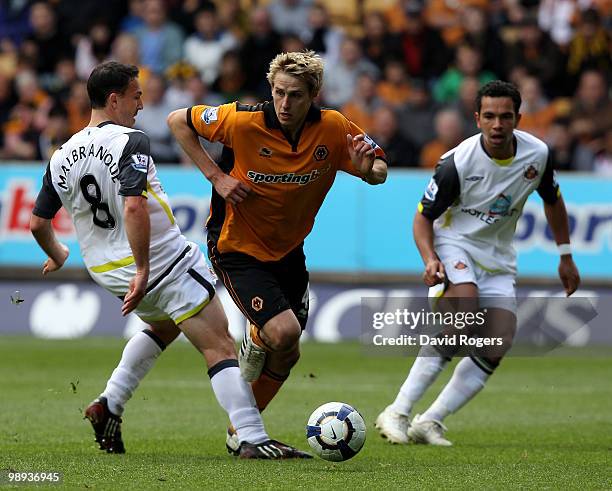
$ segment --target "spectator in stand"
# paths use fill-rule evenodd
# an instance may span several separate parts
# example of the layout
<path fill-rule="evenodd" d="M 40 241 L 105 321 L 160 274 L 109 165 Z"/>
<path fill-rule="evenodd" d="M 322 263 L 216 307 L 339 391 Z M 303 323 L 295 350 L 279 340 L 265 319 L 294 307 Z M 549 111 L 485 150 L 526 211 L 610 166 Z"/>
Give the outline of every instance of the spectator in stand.
<path fill-rule="evenodd" d="M 539 5 L 538 10 L 538 24 L 541 30 L 548 33 L 553 41 L 558 45 L 564 48 L 568 45 L 573 35 L 573 29 L 572 22 L 575 17 L 577 10 L 577 2 L 574 0 L 542 0 Z"/>
<path fill-rule="evenodd" d="M 18 104 L 32 108 L 34 111 L 34 125 L 37 130 L 41 130 L 46 125 L 49 111 L 53 105 L 53 101 L 46 91 L 41 86 L 40 81 L 35 72 L 28 70 L 23 70 L 18 72 L 15 79 L 15 83 L 18 99 Z"/>
<path fill-rule="evenodd" d="M 357 82 L 357 76 L 363 72 L 368 71 L 377 77 L 379 72 L 375 65 L 364 57 L 362 53 L 361 47 L 357 39 L 350 37 L 345 37 L 341 45 L 340 60 L 334 65 L 327 64 L 325 71 L 325 79 L 322 91 L 322 97 L 325 104 L 333 107 L 338 108 L 348 102 L 355 90 Z"/>
<path fill-rule="evenodd" d="M 573 136 L 577 138 L 579 142 L 588 145 L 594 153 L 600 148 L 602 136 L 612 127 L 612 101 L 609 95 L 609 86 L 606 79 L 602 73 L 594 70 L 589 70 L 584 72 L 580 78 L 579 85 L 573 101 L 570 115 L 571 123 L 570 128 Z"/>
<path fill-rule="evenodd" d="M 435 100 L 441 103 L 450 103 L 457 100 L 461 83 L 465 77 L 474 77 L 478 79 L 481 85 L 496 79 L 496 76 L 492 72 L 482 69 L 482 60 L 480 52 L 472 46 L 466 43 L 463 43 L 457 47 L 455 65 L 448 68 L 436 83 L 433 92 Z"/>
<path fill-rule="evenodd" d="M 179 26 L 167 20 L 167 16 L 165 6 L 162 0 L 145 0 L 143 16 L 144 24 L 134 29 L 133 33 L 138 41 L 140 53 L 141 64 L 147 67 L 152 71 L 158 73 L 163 73 L 167 68 L 181 59 L 184 39 L 184 35 Z"/>
<path fill-rule="evenodd" d="M 352 94 L 347 103 L 342 106 L 340 110 L 345 117 L 354 123 L 367 133 L 371 133 L 373 129 L 373 116 L 382 104 L 381 100 L 377 95 L 376 89 L 377 79 L 370 71 L 364 71 L 358 75 L 354 93 Z"/>
<path fill-rule="evenodd" d="M 421 1 L 409 0 L 398 0 L 383 11 L 389 31 L 393 33 L 400 33 L 404 31 L 408 22 L 408 10 L 418 9 L 419 13 L 423 9 Z"/>
<path fill-rule="evenodd" d="M 68 128 L 71 135 L 81 130 L 88 125 L 91 115 L 91 107 L 87 91 L 86 82 L 77 79 L 71 86 L 69 98 L 66 102 Z"/>
<path fill-rule="evenodd" d="M 400 133 L 399 129 L 397 116 L 393 108 L 383 105 L 378 108 L 373 114 L 373 126 L 372 130 L 368 132 L 377 143 L 384 146 L 387 162 L 390 168 L 405 167 L 418 167 L 418 163 L 419 155 L 414 145 L 404 136 Z"/>
<path fill-rule="evenodd" d="M 20 2 L 3 2 L 0 12 L 0 41 L 6 40 L 11 42 L 14 45 L 20 45 L 23 40 L 31 31 L 29 17 L 29 11 L 30 7 L 29 2 L 22 1 Z"/>
<path fill-rule="evenodd" d="M 63 57 L 67 56 L 74 57 L 74 51 L 69 39 L 62 33 L 57 24 L 57 18 L 55 12 L 49 3 L 43 2 L 37 2 L 32 5 L 30 12 L 30 24 L 33 32 L 27 37 L 21 46 L 21 50 L 25 56 L 35 61 L 35 69 L 38 75 L 48 75 L 54 72 L 56 63 Z"/>
<path fill-rule="evenodd" d="M 70 89 L 73 83 L 78 79 L 75 66 L 74 59 L 69 57 L 64 57 L 57 62 L 53 76 L 46 78 L 46 84 L 45 89 L 50 96 L 56 101 L 59 101 L 63 103 L 68 99 L 70 93 Z"/>
<path fill-rule="evenodd" d="M 213 5 L 202 8 L 196 12 L 194 22 L 197 31 L 187 39 L 184 46 L 185 58 L 186 61 L 197 68 L 201 76 L 207 84 L 213 83 L 218 75 L 220 62 L 223 55 L 226 51 L 236 48 L 238 44 L 237 39 L 228 31 L 222 30 L 217 16 L 216 9 Z"/>
<path fill-rule="evenodd" d="M 519 88 L 522 98 L 522 103 L 520 109 L 521 118 L 518 129 L 526 131 L 541 139 L 545 138 L 553 121 L 557 118 L 558 114 L 557 105 L 553 104 L 543 95 L 539 81 L 536 77 L 528 76 L 522 79 Z"/>
<path fill-rule="evenodd" d="M 372 11 L 365 15 L 363 21 L 363 27 L 364 35 L 361 40 L 362 50 L 365 56 L 377 66 L 382 72 L 387 61 L 392 58 L 396 59 L 401 58 L 402 54 L 400 39 L 398 35 L 394 33 L 390 33 L 387 27 L 387 22 L 383 13 L 379 11 Z"/>
<path fill-rule="evenodd" d="M 296 35 L 292 34 L 286 34 L 281 37 L 281 48 L 282 52 L 300 52 L 305 50 L 306 46 L 304 42 L 301 38 Z"/>
<path fill-rule="evenodd" d="M 0 72 L 1 72 L 8 76 L 14 76 L 19 62 L 19 54 L 18 47 L 9 39 L 0 37 Z"/>
<path fill-rule="evenodd" d="M 249 27 L 249 20 L 248 15 L 241 5 L 241 0 L 225 0 L 218 5 L 218 15 L 220 23 L 224 29 L 232 33 L 239 42 L 242 43 L 246 37 Z"/>
<path fill-rule="evenodd" d="M 612 129 L 608 129 L 603 138 L 603 144 L 600 150 L 595 154 L 592 170 L 598 175 L 603 175 L 612 177 Z"/>
<path fill-rule="evenodd" d="M 224 103 L 223 99 L 217 94 L 209 90 L 208 86 L 204 83 L 200 77 L 196 76 L 192 76 L 187 79 L 186 84 L 186 89 L 190 99 L 188 106 L 205 104 L 212 106 L 217 106 Z"/>
<path fill-rule="evenodd" d="M 486 10 L 475 6 L 468 6 L 463 9 L 461 16 L 462 25 L 465 33 L 461 41 L 474 47 L 481 53 L 483 69 L 491 72 L 500 77 L 505 75 L 504 59 L 505 53 L 505 45 L 498 34 L 496 29 L 493 29 L 490 25 Z"/>
<path fill-rule="evenodd" d="M 379 82 L 377 88 L 378 95 L 386 104 L 397 108 L 406 104 L 410 101 L 411 95 L 411 89 L 408 76 L 405 67 L 404 63 L 396 59 L 389 59 L 384 68 L 384 79 Z"/>
<path fill-rule="evenodd" d="M 424 4 L 426 5 L 424 13 L 427 24 L 433 28 L 439 30 L 446 45 L 452 48 L 458 45 L 461 41 L 465 33 L 461 17 L 464 9 L 471 6 L 483 10 L 489 8 L 489 2 L 486 0 L 467 0 L 459 1 L 437 0 L 429 0 Z"/>
<path fill-rule="evenodd" d="M 282 35 L 287 34 L 294 34 L 303 37 L 308 35 L 308 21 L 309 13 L 311 8 L 312 0 L 272 0 L 268 5 L 268 9 L 272 26 L 275 31 Z"/>
<path fill-rule="evenodd" d="M 334 64 L 339 60 L 341 43 L 344 36 L 342 31 L 331 23 L 329 13 L 325 5 L 317 3 L 312 6 L 309 15 L 309 30 L 307 35 L 304 39 L 307 48 L 312 50 L 324 57 L 328 65 Z"/>
<path fill-rule="evenodd" d="M 151 71 L 148 67 L 140 65 L 140 54 L 138 41 L 132 34 L 123 33 L 118 35 L 113 44 L 111 58 L 123 64 L 138 66 L 139 70 L 139 74 L 138 79 L 141 86 L 145 86 Z"/>
<path fill-rule="evenodd" d="M 40 136 L 40 132 L 34 124 L 35 114 L 35 109 L 28 105 L 19 103 L 14 106 L 9 114 L 8 120 L 3 127 L 4 147 L 0 153 L 4 159 L 31 160 L 36 160 L 41 158 L 38 142 Z"/>
<path fill-rule="evenodd" d="M 132 33 L 139 28 L 144 27 L 145 23 L 144 20 L 145 0 L 128 0 L 128 14 L 122 20 L 120 24 L 120 32 Z"/>
<path fill-rule="evenodd" d="M 562 95 L 566 92 L 567 88 L 562 86 L 559 82 L 559 77 L 563 63 L 563 57 L 560 50 L 547 33 L 540 31 L 536 19 L 532 17 L 527 17 L 520 23 L 518 34 L 518 40 L 508 48 L 506 55 L 506 72 L 509 73 L 513 67 L 518 66 L 526 67 L 527 71 L 535 76 L 540 80 L 543 89 L 548 97 L 554 97 Z"/>
<path fill-rule="evenodd" d="M 247 92 L 246 85 L 247 77 L 243 70 L 240 56 L 238 52 L 230 50 L 224 54 L 222 58 L 218 78 L 210 88 L 221 97 L 223 103 L 241 100 L 242 96 Z"/>
<path fill-rule="evenodd" d="M 0 159 L 6 158 L 4 154 L 6 124 L 9 120 L 11 110 L 17 103 L 18 99 L 14 87 L 13 78 L 0 71 Z"/>
<path fill-rule="evenodd" d="M 62 104 L 55 104 L 50 111 L 47 124 L 40 135 L 39 142 L 39 151 L 43 160 L 48 161 L 56 150 L 72 136 L 69 128 L 67 111 Z"/>
<path fill-rule="evenodd" d="M 478 79 L 474 77 L 465 77 L 462 82 L 459 91 L 458 99 L 453 103 L 449 105 L 449 107 L 456 110 L 460 115 L 464 132 L 464 138 L 474 135 L 480 131 L 477 126 L 475 116 L 476 109 L 475 102 L 478 91 L 481 85 Z"/>
<path fill-rule="evenodd" d="M 114 35 L 106 19 L 95 19 L 89 31 L 89 36 L 81 36 L 77 44 L 76 49 L 75 64 L 78 77 L 84 80 L 88 79 L 95 66 L 108 59 L 110 54 Z"/>
<path fill-rule="evenodd" d="M 439 76 L 446 68 L 450 59 L 450 52 L 437 30 L 433 29 L 426 24 L 423 17 L 423 6 L 417 1 L 412 0 L 405 2 L 405 27 L 401 34 L 401 42 L 403 57 L 406 64 L 408 73 L 411 77 L 422 78 L 428 80 Z"/>
<path fill-rule="evenodd" d="M 188 81 L 193 78 L 202 80 L 199 74 L 195 67 L 188 63 L 183 62 L 179 62 L 168 69 L 165 74 L 166 80 L 168 83 L 165 95 L 166 102 L 173 107 L 188 107 L 193 105 L 193 97 L 188 88 Z"/>
<path fill-rule="evenodd" d="M 143 131 L 149 136 L 150 142 L 150 153 L 153 158 L 155 163 L 176 163 L 179 159 L 170 130 L 166 122 L 168 114 L 178 108 L 168 104 L 165 99 L 166 83 L 163 76 L 154 73 L 147 79 L 147 85 L 143 88 L 144 108 L 137 114 L 136 119 L 135 127 Z"/>
<path fill-rule="evenodd" d="M 413 143 L 419 153 L 424 145 L 435 138 L 434 119 L 437 112 L 440 109 L 438 104 L 433 100 L 425 82 L 414 78 L 411 83 L 411 97 L 410 102 L 401 108 L 398 113 L 399 125 L 403 135 Z"/>
<path fill-rule="evenodd" d="M 587 146 L 583 145 L 571 134 L 570 127 L 570 120 L 566 117 L 561 117 L 554 120 L 551 125 L 545 140 L 549 147 L 554 170 L 560 170 L 591 171 L 593 167 L 594 156 L 592 151 Z"/>
<path fill-rule="evenodd" d="M 169 15 L 171 20 L 182 29 L 183 33 L 187 36 L 194 34 L 197 30 L 194 20 L 199 11 L 209 9 L 216 9 L 216 3 L 210 0 L 182 0 L 177 2 L 173 2 L 173 7 L 169 11 Z"/>
<path fill-rule="evenodd" d="M 461 117 L 457 111 L 453 109 L 445 109 L 438 112 L 435 117 L 435 124 L 436 138 L 425 145 L 421 151 L 420 160 L 420 166 L 426 168 L 434 168 L 440 159 L 440 156 L 457 146 L 464 138 L 464 130 L 462 124 Z"/>
<path fill-rule="evenodd" d="M 246 78 L 246 89 L 250 92 L 257 94 L 258 98 L 265 99 L 269 98 L 270 92 L 269 85 L 266 80 L 267 68 L 270 62 L 277 54 L 281 52 L 281 36 L 272 28 L 268 11 L 262 7 L 258 7 L 251 12 L 250 19 L 250 33 L 245 40 L 240 50 L 240 64 Z"/>
<path fill-rule="evenodd" d="M 14 80 L 11 76 L 0 71 L 0 126 L 1 128 L 8 119 L 8 115 L 12 107 L 14 107 L 18 101 L 14 85 Z"/>
<path fill-rule="evenodd" d="M 580 14 L 580 20 L 577 27 L 576 33 L 573 37 L 569 45 L 567 72 L 573 81 L 572 90 L 573 91 L 581 74 L 585 71 L 591 69 L 599 70 L 609 78 L 612 74 L 612 63 L 611 59 L 612 53 L 612 38 L 609 33 L 603 26 L 598 12 L 594 9 L 588 9 Z"/>

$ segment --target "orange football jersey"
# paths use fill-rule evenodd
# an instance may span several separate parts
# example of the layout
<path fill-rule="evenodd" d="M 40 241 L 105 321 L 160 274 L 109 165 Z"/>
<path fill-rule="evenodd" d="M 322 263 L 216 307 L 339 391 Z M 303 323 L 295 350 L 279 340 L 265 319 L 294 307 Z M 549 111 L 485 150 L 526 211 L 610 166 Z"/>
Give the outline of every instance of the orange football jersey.
<path fill-rule="evenodd" d="M 187 121 L 191 128 L 207 140 L 221 142 L 225 146 L 219 166 L 226 173 L 248 185 L 252 189 L 245 200 L 237 205 L 228 204 L 213 188 L 210 214 L 207 224 L 209 239 L 215 242 L 220 253 L 239 252 L 250 255 L 262 261 L 277 261 L 301 244 L 312 229 L 316 215 L 339 170 L 360 176 L 351 164 L 346 141 L 346 134 L 356 135 L 364 132 L 338 112 L 311 106 L 302 130 L 294 141 L 283 132 L 271 102 L 265 102 L 253 106 L 236 103 L 226 104 L 216 107 L 201 105 L 188 108 Z M 384 152 L 367 136 L 367 141 L 375 148 L 377 156 L 384 158 Z"/>

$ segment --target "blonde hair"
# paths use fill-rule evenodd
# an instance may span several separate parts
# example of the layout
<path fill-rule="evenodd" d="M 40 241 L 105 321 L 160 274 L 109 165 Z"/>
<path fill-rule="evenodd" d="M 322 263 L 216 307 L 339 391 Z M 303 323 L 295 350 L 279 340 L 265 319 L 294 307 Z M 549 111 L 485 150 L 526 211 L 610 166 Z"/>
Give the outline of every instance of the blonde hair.
<path fill-rule="evenodd" d="M 313 51 L 281 53 L 274 58 L 270 64 L 267 79 L 271 86 L 277 74 L 280 72 L 293 76 L 302 80 L 306 83 L 312 96 L 316 96 L 321 88 L 323 81 L 323 61 L 321 57 Z"/>

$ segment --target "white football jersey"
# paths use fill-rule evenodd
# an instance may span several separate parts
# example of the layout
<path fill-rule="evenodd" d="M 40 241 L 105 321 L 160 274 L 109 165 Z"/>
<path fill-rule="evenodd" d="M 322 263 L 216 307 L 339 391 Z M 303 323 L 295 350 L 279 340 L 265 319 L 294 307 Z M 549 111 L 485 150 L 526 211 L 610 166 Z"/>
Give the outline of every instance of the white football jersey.
<path fill-rule="evenodd" d="M 161 274 L 185 248 L 187 244 L 176 223 L 167 197 L 160 184 L 154 164 L 150 155 L 148 135 L 138 130 L 106 122 L 96 127 L 87 127 L 77 133 L 54 153 L 48 165 L 33 213 L 43 218 L 52 218 L 63 204 L 72 217 L 84 261 L 92 276 L 121 268 L 133 271 L 134 260 L 125 229 L 123 217 L 125 196 L 144 196 L 148 198 L 151 228 L 150 251 L 150 282 Z"/>
<path fill-rule="evenodd" d="M 516 273 L 516 254 L 512 244 L 516 226 L 528 196 L 536 189 L 546 203 L 553 203 L 558 199 L 559 189 L 555 180 L 548 148 L 544 142 L 523 131 L 514 130 L 516 152 L 514 158 L 502 163 L 491 158 L 485 151 L 481 134 L 470 137 L 453 149 L 443 155 L 419 205 L 419 209 L 424 216 L 434 221 L 434 247 L 449 244 L 463 248 L 481 268 L 492 273 Z"/>

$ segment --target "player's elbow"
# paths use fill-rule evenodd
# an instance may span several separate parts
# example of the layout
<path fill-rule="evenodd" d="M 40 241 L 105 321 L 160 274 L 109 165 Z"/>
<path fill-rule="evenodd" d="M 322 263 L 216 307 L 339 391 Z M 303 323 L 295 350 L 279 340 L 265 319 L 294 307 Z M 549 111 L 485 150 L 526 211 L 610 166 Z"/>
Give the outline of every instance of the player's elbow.
<path fill-rule="evenodd" d="M 32 213 L 30 220 L 30 230 L 33 235 L 36 235 L 40 233 L 49 226 L 49 220 L 37 216 Z"/>
<path fill-rule="evenodd" d="M 167 119 L 167 123 L 169 127 L 173 133 L 180 129 L 183 124 L 186 124 L 185 115 L 185 109 L 180 109 L 172 112 L 168 115 Z"/>
<path fill-rule="evenodd" d="M 126 198 L 124 205 L 124 214 L 127 216 L 137 216 L 144 213 L 148 213 L 148 204 L 146 198 L 139 196 L 130 196 Z"/>

